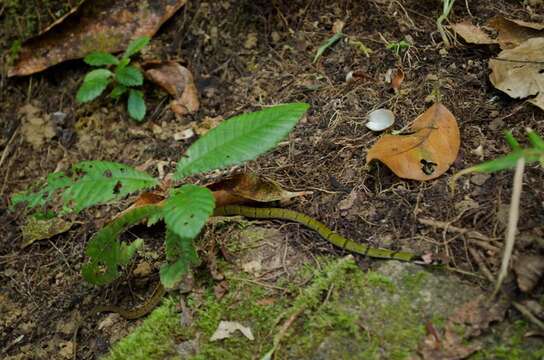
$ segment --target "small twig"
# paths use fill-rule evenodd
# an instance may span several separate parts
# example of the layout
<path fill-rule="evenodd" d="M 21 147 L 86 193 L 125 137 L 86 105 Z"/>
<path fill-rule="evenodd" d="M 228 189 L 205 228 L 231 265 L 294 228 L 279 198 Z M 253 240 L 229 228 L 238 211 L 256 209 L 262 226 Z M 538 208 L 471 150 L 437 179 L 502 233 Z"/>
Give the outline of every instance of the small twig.
<path fill-rule="evenodd" d="M 513 188 L 509 212 L 507 230 L 501 266 L 494 290 L 491 297 L 494 298 L 500 290 L 503 282 L 506 277 L 515 242 L 515 236 L 517 229 L 517 225 L 519 218 L 519 206 L 520 198 L 523 182 L 523 174 L 525 162 L 524 156 L 517 160 L 513 184 Z"/>
<path fill-rule="evenodd" d="M 544 323 L 534 316 L 530 310 L 525 306 L 520 303 L 513 301 L 512 304 L 519 312 L 535 325 L 541 329 L 542 330 L 544 330 Z"/>
<path fill-rule="evenodd" d="M 424 218 L 419 218 L 418 221 L 422 224 L 442 229 L 448 232 L 452 232 L 461 234 L 466 236 L 471 239 L 482 240 L 480 241 L 490 242 L 494 241 L 494 239 L 484 235 L 477 231 L 459 227 L 453 226 L 450 222 L 440 221 L 432 219 Z"/>
<path fill-rule="evenodd" d="M 494 278 L 491 272 L 485 263 L 483 259 L 478 251 L 470 247 L 468 248 L 469 252 L 473 258 L 476 262 L 479 268 L 488 281 L 493 282 Z"/>
<path fill-rule="evenodd" d="M 2 155 L 0 158 L 0 168 L 2 168 L 2 166 L 8 154 L 9 154 L 11 145 L 17 134 L 19 129 L 19 127 L 17 127 L 9 140 L 4 150 L 3 151 Z"/>

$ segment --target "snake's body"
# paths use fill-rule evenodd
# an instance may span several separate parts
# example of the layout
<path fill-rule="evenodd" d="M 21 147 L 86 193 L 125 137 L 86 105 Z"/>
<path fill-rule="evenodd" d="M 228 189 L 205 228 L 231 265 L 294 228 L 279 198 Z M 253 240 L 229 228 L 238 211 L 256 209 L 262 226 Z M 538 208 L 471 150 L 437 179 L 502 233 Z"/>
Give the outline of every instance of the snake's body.
<path fill-rule="evenodd" d="M 404 261 L 412 261 L 418 258 L 415 254 L 390 250 L 381 248 L 376 248 L 365 245 L 344 237 L 333 231 L 324 224 L 305 214 L 292 210 L 277 208 L 260 208 L 236 205 L 229 205 L 216 208 L 213 215 L 216 216 L 243 216 L 248 218 L 261 219 L 279 219 L 297 222 L 316 232 L 325 239 L 337 247 L 373 258 L 386 259 Z M 82 321 L 90 315 L 100 312 L 114 312 L 119 314 L 126 319 L 137 319 L 151 312 L 158 304 L 166 291 L 160 282 L 159 282 L 152 295 L 142 305 L 132 309 L 126 309 L 111 305 L 98 306 L 93 309 L 90 314 L 84 317 Z M 73 337 L 77 337 L 77 329 Z M 75 353 L 75 342 L 74 340 L 74 355 Z"/>

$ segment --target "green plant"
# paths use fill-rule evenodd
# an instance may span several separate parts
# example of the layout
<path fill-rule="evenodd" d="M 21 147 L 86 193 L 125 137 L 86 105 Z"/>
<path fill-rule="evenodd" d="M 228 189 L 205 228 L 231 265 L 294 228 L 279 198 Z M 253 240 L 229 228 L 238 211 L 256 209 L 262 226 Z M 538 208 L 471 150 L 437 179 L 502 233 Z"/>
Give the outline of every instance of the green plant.
<path fill-rule="evenodd" d="M 94 52 L 87 55 L 83 60 L 88 64 L 94 67 L 104 67 L 93 70 L 86 74 L 83 83 L 79 89 L 76 96 L 76 100 L 81 103 L 88 102 L 93 100 L 102 94 L 109 84 L 113 84 L 113 88 L 109 96 L 117 101 L 123 95 L 128 92 L 127 110 L 131 118 L 138 121 L 142 121 L 145 116 L 146 108 L 142 91 L 137 89 L 143 84 L 144 77 L 140 69 L 134 66 L 130 65 L 131 57 L 142 50 L 150 41 L 150 37 L 144 36 L 136 39 L 130 42 L 123 55 L 119 58 L 105 52 Z M 107 68 L 114 66 L 113 71 Z"/>
<path fill-rule="evenodd" d="M 401 52 L 404 52 L 408 50 L 411 46 L 409 42 L 404 39 L 401 40 L 396 42 L 389 42 L 386 47 L 388 49 L 395 53 L 396 56 L 399 56 Z"/>
<path fill-rule="evenodd" d="M 148 226 L 164 219 L 166 226 L 165 240 L 167 264 L 160 269 L 161 281 L 166 287 L 173 287 L 188 270 L 191 265 L 199 262 L 193 241 L 214 210 L 214 196 L 207 188 L 190 184 L 185 184 L 168 190 L 165 200 L 157 203 L 131 207 L 95 234 L 87 245 L 86 254 L 91 259 L 82 269 L 83 278 L 94 284 L 107 284 L 119 276 L 119 267 L 127 265 L 136 251 L 143 244 L 142 239 L 127 244 L 118 240 L 121 233 L 129 227 L 147 219 Z M 250 160 L 271 149 L 292 130 L 309 106 L 303 103 L 294 103 L 275 106 L 258 112 L 243 114 L 225 121 L 191 145 L 177 165 L 173 179 L 178 182 L 192 175 L 241 163 Z M 12 197 L 12 207 L 23 202 L 28 209 L 39 208 L 41 213 L 59 216 L 78 212 L 91 206 L 113 202 L 129 194 L 158 186 L 160 181 L 145 173 L 123 164 L 103 161 L 85 161 L 74 165 L 70 174 L 59 172 L 49 174 L 45 183 Z"/>
<path fill-rule="evenodd" d="M 442 10 L 442 14 L 438 17 L 436 22 L 437 28 L 439 32 L 446 47 L 450 47 L 451 45 L 449 38 L 449 35 L 443 26 L 443 22 L 448 18 L 454 4 L 455 0 L 442 0 L 443 9 Z M 468 3 L 467 5 L 467 10 L 468 8 Z"/>
<path fill-rule="evenodd" d="M 510 131 L 505 133 L 505 140 L 512 149 L 512 152 L 504 156 L 464 169 L 453 176 L 450 181 L 450 186 L 453 188 L 456 181 L 459 177 L 471 173 L 490 173 L 515 168 L 519 159 L 524 158 L 525 163 L 529 163 L 540 162 L 541 166 L 544 166 L 544 139 L 530 128 L 526 129 L 528 139 L 532 147 L 526 148 L 522 148 L 518 141 L 514 137 Z"/>

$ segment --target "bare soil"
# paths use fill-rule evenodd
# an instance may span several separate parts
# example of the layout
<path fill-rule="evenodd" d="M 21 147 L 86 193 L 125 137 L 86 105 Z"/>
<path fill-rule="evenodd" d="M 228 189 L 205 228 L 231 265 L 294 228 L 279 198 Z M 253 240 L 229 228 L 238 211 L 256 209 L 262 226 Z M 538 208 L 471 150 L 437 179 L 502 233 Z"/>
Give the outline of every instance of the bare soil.
<path fill-rule="evenodd" d="M 447 255 L 454 267 L 467 272 L 479 271 L 467 248 L 475 248 L 493 272 L 500 266 L 500 253 L 486 251 L 453 232 L 420 223 L 423 218 L 446 222 L 457 227 L 477 231 L 491 238 L 503 238 L 505 226 L 505 211 L 510 200 L 513 171 L 505 171 L 482 178 L 466 177 L 460 181 L 456 194 L 449 192 L 447 182 L 454 172 L 509 151 L 501 135 L 508 128 L 523 142 L 526 126 L 544 135 L 544 111 L 495 90 L 488 80 L 487 60 L 497 54 L 499 48 L 458 44 L 444 52 L 435 23 L 442 5 L 436 0 L 377 1 L 229 1 L 209 2 L 194 0 L 174 15 L 153 39 L 153 55 L 163 59 L 182 59 L 195 76 L 201 99 L 200 112 L 177 120 L 168 107 L 169 97 L 150 84 L 144 86 L 149 113 L 146 122 L 138 126 L 129 119 L 122 103 L 116 104 L 104 99 L 84 105 L 75 103 L 75 93 L 88 67 L 81 61 L 70 61 L 29 77 L 7 79 L 5 75 L 9 49 L 14 40 L 31 36 L 58 18 L 72 4 L 62 1 L 40 2 L 41 6 L 21 1 L 19 7 L 0 9 L 0 40 L 4 68 L 0 82 L 0 151 L 3 155 L 0 170 L 0 315 L 1 358 L 17 359 L 67 358 L 75 319 L 95 305 L 114 302 L 126 306 L 140 302 L 156 281 L 156 277 L 123 279 L 105 288 L 94 288 L 83 282 L 79 272 L 85 260 L 84 246 L 96 230 L 131 201 L 85 212 L 68 232 L 21 249 L 21 215 L 7 211 L 10 197 L 52 171 L 65 169 L 79 160 L 102 159 L 140 166 L 157 175 L 157 163 L 164 161 L 169 172 L 193 140 L 175 141 L 172 134 L 209 116 L 225 118 L 272 104 L 301 101 L 312 105 L 307 117 L 289 137 L 289 142 L 245 166 L 245 170 L 272 178 L 292 190 L 313 191 L 312 195 L 297 199 L 287 206 L 315 217 L 343 235 L 376 246 Z M 366 113 L 382 106 L 396 113 L 395 129 L 402 129 L 432 104 L 427 96 L 438 89 L 445 105 L 457 118 L 461 133 L 461 152 L 449 172 L 434 181 L 422 182 L 401 180 L 382 164 L 365 164 L 366 152 L 378 137 L 364 126 Z M 529 239 L 544 238 L 544 171 L 531 165 L 525 171 L 519 229 L 517 256 L 538 251 Z M 515 0 L 482 0 L 469 3 L 470 15 L 463 1 L 457 1 L 450 19 L 452 23 L 467 19 L 479 25 L 497 14 L 533 22 L 544 22 L 542 7 L 539 14 Z M 36 149 L 20 133 L 21 108 L 30 103 L 46 115 L 61 111 L 67 116 L 55 125 L 55 136 Z M 368 58 L 344 40 L 337 43 L 314 65 L 312 59 L 318 46 L 332 35 L 331 28 L 336 19 L 346 22 L 344 32 L 374 50 Z M 86 326 L 78 340 L 81 358 L 93 359 L 107 351 L 109 341 L 94 322 Z M 158 270 L 161 260 L 161 227 L 132 229 L 126 236 L 146 239 L 146 261 Z M 291 240 L 304 253 L 341 253 L 325 241 L 316 242 L 303 227 L 291 226 Z M 393 92 L 383 78 L 389 69 L 402 68 L 406 76 L 399 93 Z M 387 49 L 384 40 L 397 41 L 409 36 L 414 46 L 399 56 Z M 360 82 L 346 83 L 346 74 L 357 69 L 366 75 Z M 356 197 L 352 206 L 341 211 L 338 204 L 351 194 Z M 126 321 L 115 337 L 126 334 L 134 323 Z M 476 277 L 467 277 L 476 286 L 486 286 Z M 255 35 L 257 40 L 253 47 L 246 41 Z"/>

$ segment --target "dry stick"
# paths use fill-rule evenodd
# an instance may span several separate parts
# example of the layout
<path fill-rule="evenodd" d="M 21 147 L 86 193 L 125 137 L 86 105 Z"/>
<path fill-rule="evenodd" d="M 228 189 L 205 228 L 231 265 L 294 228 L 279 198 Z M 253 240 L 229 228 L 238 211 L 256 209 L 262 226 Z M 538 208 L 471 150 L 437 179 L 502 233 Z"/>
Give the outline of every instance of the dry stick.
<path fill-rule="evenodd" d="M 513 183 L 513 188 L 508 219 L 507 231 L 504 250 L 502 258 L 501 267 L 496 282 L 495 288 L 492 294 L 491 298 L 494 298 L 500 290 L 503 282 L 506 277 L 515 242 L 515 235 L 519 218 L 519 208 L 520 198 L 523 182 L 523 174 L 525 162 L 524 156 L 517 160 Z"/>
<path fill-rule="evenodd" d="M 464 236 L 469 239 L 471 243 L 476 245 L 487 250 L 497 252 L 501 249 L 489 243 L 493 241 L 493 239 L 482 234 L 477 231 L 464 228 L 457 227 L 452 225 L 448 222 L 434 220 L 432 219 L 422 218 L 417 220 L 422 224 L 442 229 L 447 232 L 452 232 L 457 233 Z"/>

